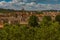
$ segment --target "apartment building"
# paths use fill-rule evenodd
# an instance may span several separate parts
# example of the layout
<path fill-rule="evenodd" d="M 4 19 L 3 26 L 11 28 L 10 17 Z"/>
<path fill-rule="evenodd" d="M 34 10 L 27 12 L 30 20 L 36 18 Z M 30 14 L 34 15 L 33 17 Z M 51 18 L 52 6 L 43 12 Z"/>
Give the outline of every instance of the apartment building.
<path fill-rule="evenodd" d="M 0 27 L 3 26 L 4 23 L 15 24 L 17 23 L 22 24 L 28 24 L 28 20 L 31 15 L 34 15 L 38 17 L 40 22 L 41 20 L 42 22 L 42 18 L 45 16 L 51 16 L 52 20 L 55 20 L 56 15 L 59 15 L 60 12 L 53 12 L 55 11 L 52 12 L 48 11 L 50 12 L 44 11 L 43 10 L 43 14 L 37 14 L 37 12 L 35 11 L 24 11 L 23 9 L 23 11 L 11 13 L 0 13 L 0 25 L 1 23 Z"/>

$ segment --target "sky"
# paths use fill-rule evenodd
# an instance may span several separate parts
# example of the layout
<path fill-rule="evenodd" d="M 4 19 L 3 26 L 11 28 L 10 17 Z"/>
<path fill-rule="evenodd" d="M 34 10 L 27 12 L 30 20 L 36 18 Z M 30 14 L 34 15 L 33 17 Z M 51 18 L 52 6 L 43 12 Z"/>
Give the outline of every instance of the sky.
<path fill-rule="evenodd" d="M 26 10 L 52 10 L 50 9 L 55 10 L 60 10 L 60 0 L 0 0 L 0 8 L 8 9 L 21 10 L 23 8 Z"/>

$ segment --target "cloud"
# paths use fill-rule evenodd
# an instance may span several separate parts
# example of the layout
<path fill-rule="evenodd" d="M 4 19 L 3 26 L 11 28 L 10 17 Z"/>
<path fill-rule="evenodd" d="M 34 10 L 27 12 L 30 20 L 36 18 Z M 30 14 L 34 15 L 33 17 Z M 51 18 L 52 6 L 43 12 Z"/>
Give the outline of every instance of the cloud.
<path fill-rule="evenodd" d="M 1 5 L 7 4 L 6 3 L 5 1 L 1 1 L 0 4 Z"/>
<path fill-rule="evenodd" d="M 33 1 L 37 1 L 35 0 L 31 0 L 32 2 L 28 2 L 28 0 L 22 0 L 24 1 L 20 0 L 14 0 L 7 2 L 5 1 L 1 1 L 0 4 L 0 8 L 13 9 L 17 10 L 21 10 L 23 6 L 25 9 L 26 10 L 48 10 L 52 9 L 56 10 L 60 10 L 60 4 L 55 5 L 57 4 L 43 4 L 39 3 L 35 4 L 37 3 Z M 39 0 L 39 1 L 40 1 L 41 0 Z"/>

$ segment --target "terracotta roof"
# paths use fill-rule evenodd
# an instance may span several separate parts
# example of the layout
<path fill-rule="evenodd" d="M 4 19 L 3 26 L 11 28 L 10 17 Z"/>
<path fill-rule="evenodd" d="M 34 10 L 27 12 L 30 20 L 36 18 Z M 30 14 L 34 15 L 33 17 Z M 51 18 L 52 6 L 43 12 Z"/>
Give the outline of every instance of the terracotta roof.
<path fill-rule="evenodd" d="M 0 28 L 3 28 L 4 27 L 3 24 L 0 24 Z"/>

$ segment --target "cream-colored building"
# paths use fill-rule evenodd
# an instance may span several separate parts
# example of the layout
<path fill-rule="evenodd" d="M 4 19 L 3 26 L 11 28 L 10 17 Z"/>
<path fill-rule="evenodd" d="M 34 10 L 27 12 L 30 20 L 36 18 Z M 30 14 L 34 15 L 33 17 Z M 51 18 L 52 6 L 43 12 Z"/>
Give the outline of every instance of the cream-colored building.
<path fill-rule="evenodd" d="M 52 20 L 55 20 L 56 15 L 59 15 L 60 12 L 52 12 L 48 11 L 50 12 L 45 11 L 47 12 L 43 12 L 43 14 L 37 14 L 37 12 L 35 11 L 21 11 L 19 12 L 7 13 L 0 13 L 0 21 L 3 25 L 4 23 L 15 24 L 17 23 L 22 24 L 28 24 L 28 20 L 31 15 L 34 15 L 38 17 L 40 22 L 41 20 L 42 22 L 42 18 L 45 16 L 51 16 Z"/>

